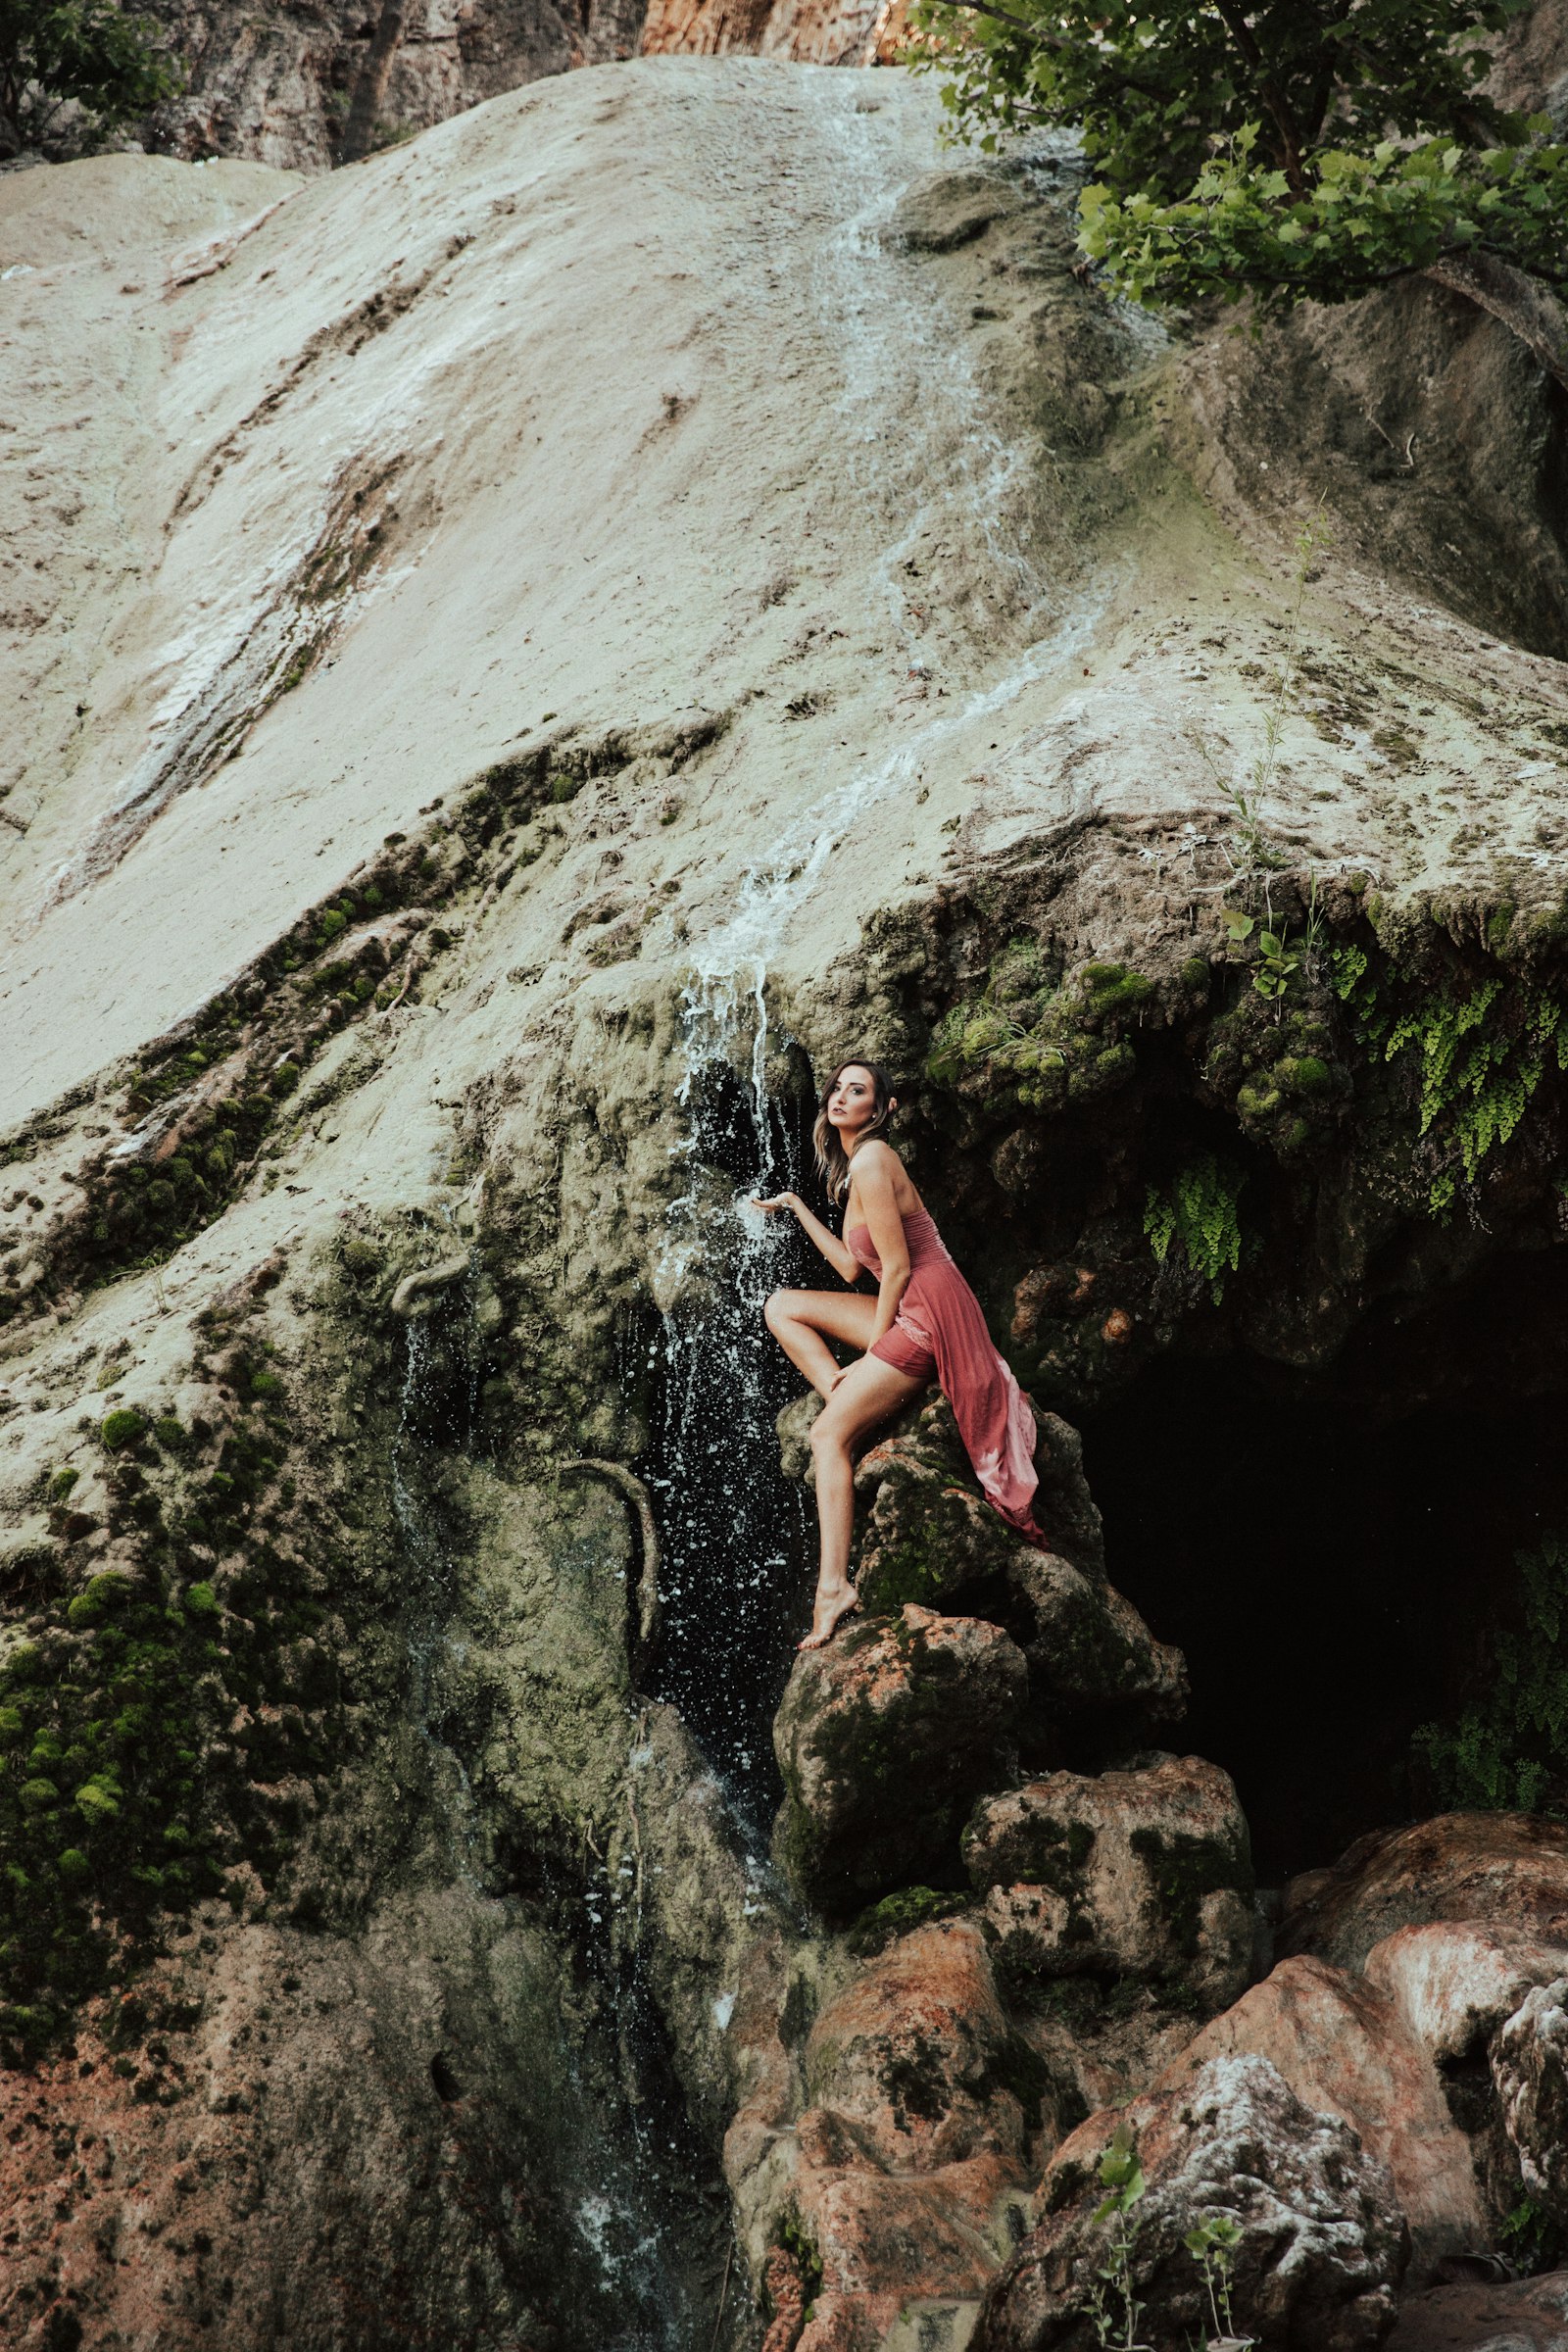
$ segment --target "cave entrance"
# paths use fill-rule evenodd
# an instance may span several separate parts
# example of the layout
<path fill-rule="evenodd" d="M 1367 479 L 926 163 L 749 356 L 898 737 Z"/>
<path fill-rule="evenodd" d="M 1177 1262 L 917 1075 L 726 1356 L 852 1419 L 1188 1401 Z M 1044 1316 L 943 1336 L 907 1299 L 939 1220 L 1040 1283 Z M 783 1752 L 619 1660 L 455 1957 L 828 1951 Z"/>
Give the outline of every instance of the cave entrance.
<path fill-rule="evenodd" d="M 1333 1366 L 1310 1375 L 1236 1353 L 1166 1358 L 1143 1374 L 1117 1401 L 1082 1417 L 1087 1475 L 1104 1519 L 1109 1574 L 1160 1636 L 1184 1648 L 1193 1685 L 1190 1714 L 1167 1737 L 1232 1773 L 1250 1825 L 1260 1885 L 1332 1862 L 1361 1833 L 1442 1809 L 1410 1745 L 1419 1725 L 1452 1721 L 1492 1683 L 1491 1641 L 1520 1622 L 1518 1554 L 1568 1531 L 1568 1286 L 1550 1258 L 1531 1256 L 1495 1268 L 1455 1296 L 1372 1316 Z"/>

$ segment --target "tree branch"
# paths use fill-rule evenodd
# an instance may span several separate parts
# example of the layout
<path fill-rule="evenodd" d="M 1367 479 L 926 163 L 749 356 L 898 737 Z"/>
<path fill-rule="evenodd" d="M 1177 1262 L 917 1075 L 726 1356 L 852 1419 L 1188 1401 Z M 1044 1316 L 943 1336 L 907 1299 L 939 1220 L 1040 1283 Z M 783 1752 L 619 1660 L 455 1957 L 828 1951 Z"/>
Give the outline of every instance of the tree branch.
<path fill-rule="evenodd" d="M 1432 281 L 1468 299 L 1504 324 L 1524 342 L 1541 367 L 1568 390 L 1568 311 L 1544 282 L 1492 253 L 1471 249 L 1444 256 L 1422 273 Z"/>
<path fill-rule="evenodd" d="M 1214 5 L 1251 70 L 1258 93 L 1279 134 L 1282 147 L 1282 159 L 1287 180 L 1297 194 L 1307 194 L 1309 184 L 1302 154 L 1302 135 L 1282 90 L 1270 73 L 1258 43 L 1241 8 L 1232 0 L 1214 0 Z"/>

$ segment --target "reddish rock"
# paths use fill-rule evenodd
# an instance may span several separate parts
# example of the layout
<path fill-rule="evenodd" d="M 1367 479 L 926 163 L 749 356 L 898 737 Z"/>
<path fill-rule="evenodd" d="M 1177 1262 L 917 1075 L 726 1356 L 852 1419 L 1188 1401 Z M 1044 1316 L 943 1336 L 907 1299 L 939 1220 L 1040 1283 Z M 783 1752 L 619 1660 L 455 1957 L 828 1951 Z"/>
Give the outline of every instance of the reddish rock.
<path fill-rule="evenodd" d="M 1401 1928 L 1443 1920 L 1480 1922 L 1550 1942 L 1568 1943 L 1568 1827 L 1526 1814 L 1450 1814 L 1396 1831 L 1376 1832 L 1356 1841 L 1332 1870 L 1312 1873 L 1288 1885 L 1276 1948 L 1280 1957 L 1309 1953 L 1344 1968 L 1360 1968 L 1371 1948 Z"/>
<path fill-rule="evenodd" d="M 986 1921 L 1011 1983 L 1094 1974 L 1183 1982 L 1206 2012 L 1225 2007 L 1245 1986 L 1250 1969 L 1252 1874 L 1247 1825 L 1230 1779 L 1221 1769 L 1199 1758 L 1163 1757 L 1146 1768 L 1088 1777 L 1064 1772 L 982 1801 L 964 1835 L 963 1851 L 972 1882 L 987 1896 Z"/>
<path fill-rule="evenodd" d="M 1308 2110 L 1265 2059 L 1214 2057 L 1182 2088 L 1152 2091 L 1125 2108 L 1093 2116 L 1057 2150 L 1039 2195 L 1040 2223 L 989 2291 L 980 2342 L 986 2352 L 1092 2352 L 1098 2334 L 1083 2306 L 1107 2252 L 1104 2229 L 1094 2218 L 1102 2193 L 1098 2169 L 1119 2127 L 1131 2131 L 1146 2180 L 1131 2259 L 1136 2292 L 1145 2309 L 1138 2340 L 1164 2348 L 1207 2339 L 1208 2316 L 1197 2265 L 1181 2240 L 1202 2218 L 1228 2215 L 1240 2228 L 1234 2281 L 1234 2320 L 1267 2352 L 1371 2352 L 1390 2328 L 1408 2245 L 1390 2176 L 1342 2121 Z"/>
<path fill-rule="evenodd" d="M 1497 2029 L 1518 2010 L 1532 1989 L 1568 1975 L 1568 1948 L 1488 1923 L 1439 1922 L 1396 1931 L 1369 1952 L 1363 1972 L 1368 1983 L 1393 2000 L 1406 2030 L 1437 2062 L 1462 2059 L 1489 2041 Z"/>
<path fill-rule="evenodd" d="M 1233 2007 L 1211 2022 L 1160 2080 L 1159 2089 L 1177 2089 L 1218 2057 L 1266 2059 L 1307 2108 L 1343 2119 L 1372 2156 L 1387 2167 L 1411 2232 L 1417 2273 L 1428 2277 L 1442 2255 L 1482 2250 L 1491 2242 L 1465 2134 L 1454 2125 L 1433 2061 L 1408 2032 L 1393 2000 L 1367 1981 L 1302 1956 L 1282 1963 Z"/>
<path fill-rule="evenodd" d="M 978 2303 L 1007 2245 L 1003 2208 L 1034 2176 L 1024 2152 L 1038 2111 L 1028 2060 L 998 1999 L 983 1939 L 968 1922 L 944 1922 L 916 1931 L 864 1966 L 819 2016 L 807 2044 L 805 2067 L 809 2105 L 800 2119 L 793 2203 L 823 2269 L 802 2352 L 875 2343 L 910 2301 Z"/>
<path fill-rule="evenodd" d="M 801 1894 L 832 1915 L 845 1916 L 892 1887 L 929 1880 L 951 1884 L 958 1868 L 958 1834 L 977 1795 L 1010 1777 L 1015 1723 L 1025 1694 L 1027 1670 L 1016 1646 L 995 1625 L 908 1606 L 894 1621 L 849 1625 L 822 1650 L 804 1653 L 797 1662 L 774 1725 L 775 1747 L 787 1790 L 774 1835 L 776 1856 Z"/>

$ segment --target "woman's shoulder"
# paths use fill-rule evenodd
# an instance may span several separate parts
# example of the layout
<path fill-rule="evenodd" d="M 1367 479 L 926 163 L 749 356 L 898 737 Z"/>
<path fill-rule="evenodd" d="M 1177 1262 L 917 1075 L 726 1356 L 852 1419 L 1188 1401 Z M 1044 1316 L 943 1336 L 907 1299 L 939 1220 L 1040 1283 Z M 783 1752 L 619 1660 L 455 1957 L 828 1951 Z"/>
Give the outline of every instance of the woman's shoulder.
<path fill-rule="evenodd" d="M 859 1181 L 865 1173 L 881 1173 L 891 1175 L 904 1169 L 902 1159 L 896 1149 L 884 1139 L 872 1138 L 859 1145 L 854 1153 L 853 1170 L 856 1180 Z"/>

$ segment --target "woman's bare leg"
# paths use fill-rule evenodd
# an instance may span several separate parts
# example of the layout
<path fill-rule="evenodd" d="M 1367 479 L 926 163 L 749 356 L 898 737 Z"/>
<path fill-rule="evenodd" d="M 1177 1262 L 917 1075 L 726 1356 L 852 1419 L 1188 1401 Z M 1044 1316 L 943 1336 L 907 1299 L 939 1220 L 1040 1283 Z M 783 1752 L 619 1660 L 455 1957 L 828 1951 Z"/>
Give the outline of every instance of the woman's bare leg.
<path fill-rule="evenodd" d="M 823 1398 L 830 1396 L 842 1378 L 841 1368 L 826 1343 L 829 1337 L 863 1351 L 870 1342 L 876 1319 L 876 1300 L 851 1293 L 780 1291 L 769 1297 L 764 1309 L 765 1322 L 792 1361 Z"/>
<path fill-rule="evenodd" d="M 804 1650 L 823 1646 L 857 1595 L 847 1574 L 853 1524 L 854 1446 L 858 1440 L 921 1391 L 925 1383 L 899 1372 L 879 1358 L 867 1354 L 844 1373 L 810 1433 L 820 1536 L 820 1562 L 812 1630 L 800 1645 Z"/>

